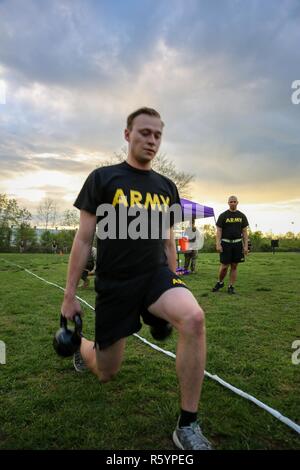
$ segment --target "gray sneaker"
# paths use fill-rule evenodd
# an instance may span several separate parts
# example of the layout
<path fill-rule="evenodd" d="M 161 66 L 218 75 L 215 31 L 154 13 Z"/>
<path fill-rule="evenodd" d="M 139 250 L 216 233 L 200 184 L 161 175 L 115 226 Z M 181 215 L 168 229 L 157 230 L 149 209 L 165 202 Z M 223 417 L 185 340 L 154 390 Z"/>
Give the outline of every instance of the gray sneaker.
<path fill-rule="evenodd" d="M 173 435 L 173 441 L 177 448 L 184 450 L 212 450 L 212 447 L 210 443 L 204 436 L 198 423 L 194 422 L 188 426 L 182 427 L 178 427 L 178 423 Z"/>
<path fill-rule="evenodd" d="M 74 367 L 77 372 L 83 372 L 87 370 L 87 366 L 86 366 L 80 353 L 80 350 L 79 350 L 75 352 L 73 356 L 73 363 Z"/>

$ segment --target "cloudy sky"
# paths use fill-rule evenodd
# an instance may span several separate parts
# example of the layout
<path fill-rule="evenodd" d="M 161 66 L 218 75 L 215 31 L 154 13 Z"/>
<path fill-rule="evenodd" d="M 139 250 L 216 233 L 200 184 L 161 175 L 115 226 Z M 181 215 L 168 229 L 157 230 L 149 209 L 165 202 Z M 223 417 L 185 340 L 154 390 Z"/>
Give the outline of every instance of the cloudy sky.
<path fill-rule="evenodd" d="M 199 202 L 214 207 L 217 215 L 227 208 L 226 200 L 230 194 L 238 195 L 241 210 L 247 214 L 252 229 L 281 233 L 290 230 L 300 232 L 299 150 L 300 138 L 300 105 L 292 103 L 292 83 L 300 78 L 300 2 L 296 0 L 125 0 L 0 0 L 0 192 L 5 192 L 33 212 L 43 197 L 57 199 L 61 210 L 70 208 L 88 173 L 124 146 L 123 132 L 127 114 L 143 105 L 158 108 L 166 125 L 161 150 L 179 168 L 195 175 L 191 196 Z"/>

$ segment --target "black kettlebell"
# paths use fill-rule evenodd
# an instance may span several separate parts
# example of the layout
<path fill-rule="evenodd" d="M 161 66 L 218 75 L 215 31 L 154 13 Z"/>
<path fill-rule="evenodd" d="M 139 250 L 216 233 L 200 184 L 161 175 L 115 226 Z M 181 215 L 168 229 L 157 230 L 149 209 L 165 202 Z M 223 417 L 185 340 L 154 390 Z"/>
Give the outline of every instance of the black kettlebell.
<path fill-rule="evenodd" d="M 169 337 L 171 334 L 173 329 L 171 324 L 167 322 L 161 323 L 163 324 L 152 326 L 150 328 L 150 332 L 153 338 L 157 340 L 162 341 Z"/>
<path fill-rule="evenodd" d="M 54 349 L 59 356 L 66 357 L 72 356 L 75 352 L 79 350 L 81 343 L 82 321 L 80 314 L 76 314 L 73 320 L 75 324 L 75 329 L 71 330 L 67 328 L 67 320 L 61 313 L 60 320 L 60 329 L 56 333 L 53 339 L 53 345 Z"/>

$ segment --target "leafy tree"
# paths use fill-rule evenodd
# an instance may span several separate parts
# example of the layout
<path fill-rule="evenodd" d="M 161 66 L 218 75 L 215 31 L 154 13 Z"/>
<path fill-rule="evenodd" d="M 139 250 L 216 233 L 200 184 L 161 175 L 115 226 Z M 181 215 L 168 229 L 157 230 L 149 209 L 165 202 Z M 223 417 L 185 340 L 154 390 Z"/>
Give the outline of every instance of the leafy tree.
<path fill-rule="evenodd" d="M 59 250 L 64 252 L 70 252 L 73 242 L 76 231 L 77 230 L 61 230 L 55 237 L 58 247 Z"/>
<path fill-rule="evenodd" d="M 20 227 L 22 224 L 26 224 L 31 219 L 31 215 L 29 211 L 24 208 L 20 208 L 18 204 L 16 199 L 9 199 L 6 194 L 0 194 L 0 249 L 9 249 L 11 244 L 12 236 L 14 227 Z"/>
<path fill-rule="evenodd" d="M 210 224 L 206 224 L 203 226 L 204 238 L 204 245 L 202 251 L 205 252 L 215 252 L 216 240 L 216 231 L 215 226 L 214 226 Z"/>
<path fill-rule="evenodd" d="M 40 245 L 43 251 L 50 252 L 54 236 L 53 238 L 53 234 L 48 230 L 45 230 L 42 234 L 40 238 Z"/>
<path fill-rule="evenodd" d="M 171 179 L 176 185 L 178 189 L 179 193 L 181 197 L 190 198 L 190 189 L 189 185 L 193 179 L 193 175 L 187 173 L 182 171 L 177 170 L 175 164 L 171 161 L 163 154 L 159 154 L 153 162 L 153 169 L 158 172 Z"/>
<path fill-rule="evenodd" d="M 40 204 L 39 204 L 37 212 L 37 216 L 42 225 L 44 225 L 45 229 L 46 230 L 47 230 L 49 225 L 53 227 L 54 227 L 57 219 L 57 206 L 56 202 L 52 199 L 48 198 L 44 198 Z"/>
<path fill-rule="evenodd" d="M 34 251 L 38 248 L 37 241 L 37 237 L 35 229 L 32 227 L 27 223 L 22 223 L 17 229 L 15 233 L 15 241 L 18 247 L 21 241 L 21 239 L 24 243 L 24 247 L 26 251 Z"/>
<path fill-rule="evenodd" d="M 77 210 L 65 210 L 62 216 L 61 223 L 62 226 L 69 227 L 78 227 L 79 225 L 79 211 Z"/>
<path fill-rule="evenodd" d="M 284 238 L 290 240 L 294 240 L 295 238 L 295 234 L 293 232 L 289 231 L 285 234 Z"/>
<path fill-rule="evenodd" d="M 254 231 L 256 232 L 249 231 L 249 239 L 251 242 L 251 251 L 260 251 L 263 241 L 263 233 L 260 231 Z"/>

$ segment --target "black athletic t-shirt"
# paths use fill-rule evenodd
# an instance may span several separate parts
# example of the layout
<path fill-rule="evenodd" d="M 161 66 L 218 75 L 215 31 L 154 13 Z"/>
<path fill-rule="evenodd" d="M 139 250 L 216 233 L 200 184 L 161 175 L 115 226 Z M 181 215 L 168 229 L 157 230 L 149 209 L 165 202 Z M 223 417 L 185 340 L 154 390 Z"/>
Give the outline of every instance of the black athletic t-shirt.
<path fill-rule="evenodd" d="M 247 218 L 243 213 L 237 210 L 233 211 L 228 210 L 219 215 L 216 226 L 222 229 L 222 238 L 231 239 L 229 240 L 237 239 L 241 238 L 242 234 L 242 229 L 249 225 Z"/>
<path fill-rule="evenodd" d="M 128 237 L 124 238 L 124 224 L 119 224 L 119 216 L 120 206 L 124 215 L 124 207 L 128 217 L 126 228 L 126 232 L 130 224 L 137 216 L 128 215 L 128 210 L 134 207 L 140 207 L 152 216 L 154 210 L 159 212 L 160 216 L 173 204 L 180 204 L 179 194 L 174 183 L 164 176 L 157 173 L 153 170 L 139 170 L 124 162 L 119 164 L 96 169 L 88 176 L 74 204 L 78 209 L 82 209 L 97 215 L 97 226 L 108 214 L 99 215 L 99 208 L 104 204 L 111 204 L 116 210 L 116 225 L 115 236 L 104 239 L 97 238 L 97 259 L 96 274 L 101 275 L 112 275 L 113 277 L 124 276 L 132 277 L 136 274 L 143 273 L 153 270 L 160 266 L 167 265 L 167 258 L 165 252 L 161 226 L 159 232 L 160 239 L 145 239 L 141 238 L 133 239 Z M 171 227 L 176 221 L 171 217 Z M 151 217 L 149 223 L 148 230 L 150 234 Z"/>

